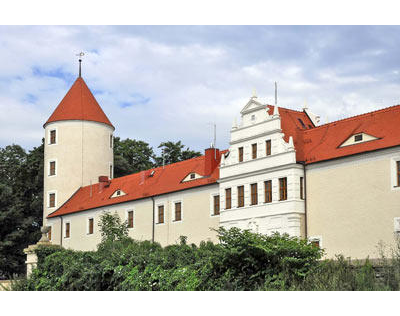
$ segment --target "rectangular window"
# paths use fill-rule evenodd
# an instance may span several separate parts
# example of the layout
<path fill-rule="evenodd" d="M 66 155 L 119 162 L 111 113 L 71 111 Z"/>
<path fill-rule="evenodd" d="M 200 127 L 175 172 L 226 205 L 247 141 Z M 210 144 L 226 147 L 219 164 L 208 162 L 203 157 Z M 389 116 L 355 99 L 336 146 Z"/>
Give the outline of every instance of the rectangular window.
<path fill-rule="evenodd" d="M 363 137 L 362 136 L 364 135 L 360 134 L 358 135 L 356 135 L 354 136 L 354 140 L 355 142 L 362 141 Z"/>
<path fill-rule="evenodd" d="M 252 159 L 256 159 L 257 157 L 257 144 L 252 144 Z"/>
<path fill-rule="evenodd" d="M 251 205 L 257 205 L 258 203 L 258 198 L 257 183 L 253 183 L 255 184 L 251 184 Z"/>
<path fill-rule="evenodd" d="M 213 211 L 213 215 L 219 215 L 220 213 L 220 196 L 218 195 L 214 196 L 213 197 L 213 203 L 214 201 L 213 206 L 214 204 Z"/>
<path fill-rule="evenodd" d="M 56 130 L 51 130 L 50 133 L 50 144 L 56 144 Z"/>
<path fill-rule="evenodd" d="M 175 205 L 175 221 L 181 221 L 182 219 L 182 215 L 181 204 L 182 206 L 181 202 L 176 202 Z"/>
<path fill-rule="evenodd" d="M 225 194 L 226 200 L 225 205 L 225 209 L 231 209 L 231 188 L 227 188 L 229 189 L 225 189 Z"/>
<path fill-rule="evenodd" d="M 94 220 L 93 218 L 89 218 L 88 221 L 88 234 L 93 234 L 94 230 Z"/>
<path fill-rule="evenodd" d="M 134 226 L 134 212 L 132 211 L 128 211 L 128 228 L 133 228 Z"/>
<path fill-rule="evenodd" d="M 55 207 L 55 193 L 50 193 L 49 196 L 49 206 L 50 208 Z"/>
<path fill-rule="evenodd" d="M 279 181 L 280 196 L 280 200 L 287 200 L 287 179 L 286 177 L 284 178 L 280 178 Z"/>
<path fill-rule="evenodd" d="M 112 177 L 113 173 L 113 168 L 111 164 L 110 167 L 110 179 L 114 178 Z"/>
<path fill-rule="evenodd" d="M 398 161 L 396 162 L 397 168 L 397 186 L 400 186 L 400 161 Z"/>
<path fill-rule="evenodd" d="M 270 180 L 264 182 L 265 196 L 265 203 L 269 203 L 272 202 L 272 181 Z"/>
<path fill-rule="evenodd" d="M 243 162 L 243 147 L 239 147 L 238 152 L 239 150 L 239 162 Z"/>
<path fill-rule="evenodd" d="M 159 224 L 164 223 L 164 205 L 159 205 L 158 208 L 158 222 Z"/>
<path fill-rule="evenodd" d="M 244 205 L 244 186 L 239 186 L 238 189 L 238 206 L 236 207 L 243 207 Z"/>
<path fill-rule="evenodd" d="M 266 156 L 272 155 L 271 154 L 271 140 L 267 140 L 266 143 Z"/>
<path fill-rule="evenodd" d="M 300 199 L 304 200 L 304 178 L 302 177 L 300 177 Z"/>
<path fill-rule="evenodd" d="M 311 240 L 310 241 L 311 245 L 314 245 L 312 246 L 316 247 L 320 248 L 320 240 L 315 238 Z"/>
<path fill-rule="evenodd" d="M 56 174 L 56 163 L 55 161 L 51 161 L 50 163 L 49 170 L 49 175 L 52 176 Z"/>
<path fill-rule="evenodd" d="M 113 135 L 110 135 L 110 148 L 113 148 Z"/>
<path fill-rule="evenodd" d="M 49 230 L 47 234 L 47 236 L 49 240 L 50 242 L 52 238 L 52 228 L 50 225 Z"/>
<path fill-rule="evenodd" d="M 70 236 L 70 223 L 65 223 L 65 238 L 69 238 Z"/>

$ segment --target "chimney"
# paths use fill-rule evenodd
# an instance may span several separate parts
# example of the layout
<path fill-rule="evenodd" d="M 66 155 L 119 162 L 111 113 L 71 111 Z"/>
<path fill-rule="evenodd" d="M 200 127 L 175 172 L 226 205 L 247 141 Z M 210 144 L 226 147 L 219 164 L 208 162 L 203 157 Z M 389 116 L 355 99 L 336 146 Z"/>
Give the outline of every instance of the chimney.
<path fill-rule="evenodd" d="M 111 181 L 109 180 L 108 176 L 99 176 L 98 181 L 99 179 L 99 190 L 101 193 L 103 189 L 109 186 Z"/>
<path fill-rule="evenodd" d="M 209 148 L 205 150 L 205 166 L 204 173 L 206 176 L 211 175 L 211 174 L 218 165 L 220 160 L 220 158 L 219 149 L 213 148 Z"/>

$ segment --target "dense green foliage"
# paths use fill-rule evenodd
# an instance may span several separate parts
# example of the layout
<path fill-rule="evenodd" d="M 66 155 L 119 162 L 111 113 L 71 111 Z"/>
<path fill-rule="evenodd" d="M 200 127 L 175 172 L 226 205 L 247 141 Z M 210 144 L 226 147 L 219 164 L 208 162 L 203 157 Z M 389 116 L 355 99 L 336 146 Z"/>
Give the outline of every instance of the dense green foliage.
<path fill-rule="evenodd" d="M 115 177 L 119 177 L 160 166 L 164 164 L 169 164 L 189 159 L 194 157 L 201 156 L 200 152 L 193 151 L 188 148 L 184 149 L 185 146 L 180 141 L 176 142 L 162 142 L 158 147 L 162 152 L 161 156 L 157 156 L 154 152 L 152 147 L 150 147 L 148 143 L 141 141 L 128 139 L 122 140 L 118 137 L 114 137 L 114 173 Z"/>
<path fill-rule="evenodd" d="M 40 237 L 39 227 L 41 226 L 43 213 L 42 203 L 43 195 L 43 142 L 42 145 L 33 149 L 27 153 L 23 148 L 17 145 L 11 145 L 4 148 L 0 148 L 0 278 L 7 278 L 14 274 L 20 274 L 25 273 L 25 256 L 22 250 L 29 245 L 36 243 Z"/>

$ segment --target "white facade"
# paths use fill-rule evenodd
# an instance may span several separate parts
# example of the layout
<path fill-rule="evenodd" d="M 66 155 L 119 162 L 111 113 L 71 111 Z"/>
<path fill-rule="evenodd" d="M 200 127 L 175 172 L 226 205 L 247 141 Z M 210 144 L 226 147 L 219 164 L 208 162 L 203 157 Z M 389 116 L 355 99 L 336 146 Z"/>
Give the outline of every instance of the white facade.
<path fill-rule="evenodd" d="M 304 202 L 300 196 L 300 178 L 304 177 L 303 166 L 296 163 L 296 154 L 291 137 L 288 143 L 284 141 L 278 108 L 275 106 L 273 115 L 268 114 L 268 108 L 252 97 L 241 112 L 241 125 L 234 124 L 231 131 L 231 141 L 228 155 L 222 158 L 220 166 L 220 191 L 221 205 L 220 226 L 228 228 L 235 227 L 246 229 L 265 234 L 270 234 L 274 232 L 287 233 L 293 236 L 303 236 Z M 272 202 L 265 203 L 264 181 L 272 180 Z M 287 199 L 280 200 L 279 178 L 287 178 Z M 251 186 L 257 182 L 257 191 L 258 201 L 257 205 L 251 205 Z M 238 207 L 238 186 L 244 186 L 244 207 Z M 226 209 L 226 191 L 231 188 L 231 209 Z M 266 141 L 271 141 L 271 154 L 267 155 Z M 243 150 L 243 161 L 239 163 L 239 150 L 242 146 Z M 253 144 L 257 144 L 256 158 L 253 158 Z"/>

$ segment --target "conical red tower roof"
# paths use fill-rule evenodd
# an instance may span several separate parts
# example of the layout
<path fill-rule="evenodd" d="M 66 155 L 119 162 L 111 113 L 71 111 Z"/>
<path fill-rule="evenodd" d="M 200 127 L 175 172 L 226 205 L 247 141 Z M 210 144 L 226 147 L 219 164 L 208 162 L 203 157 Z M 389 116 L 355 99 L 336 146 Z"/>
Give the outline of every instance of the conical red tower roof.
<path fill-rule="evenodd" d="M 80 120 L 100 122 L 108 125 L 114 128 L 89 89 L 82 77 L 78 77 L 70 89 L 45 124 L 46 125 L 51 122 L 67 120 Z"/>

